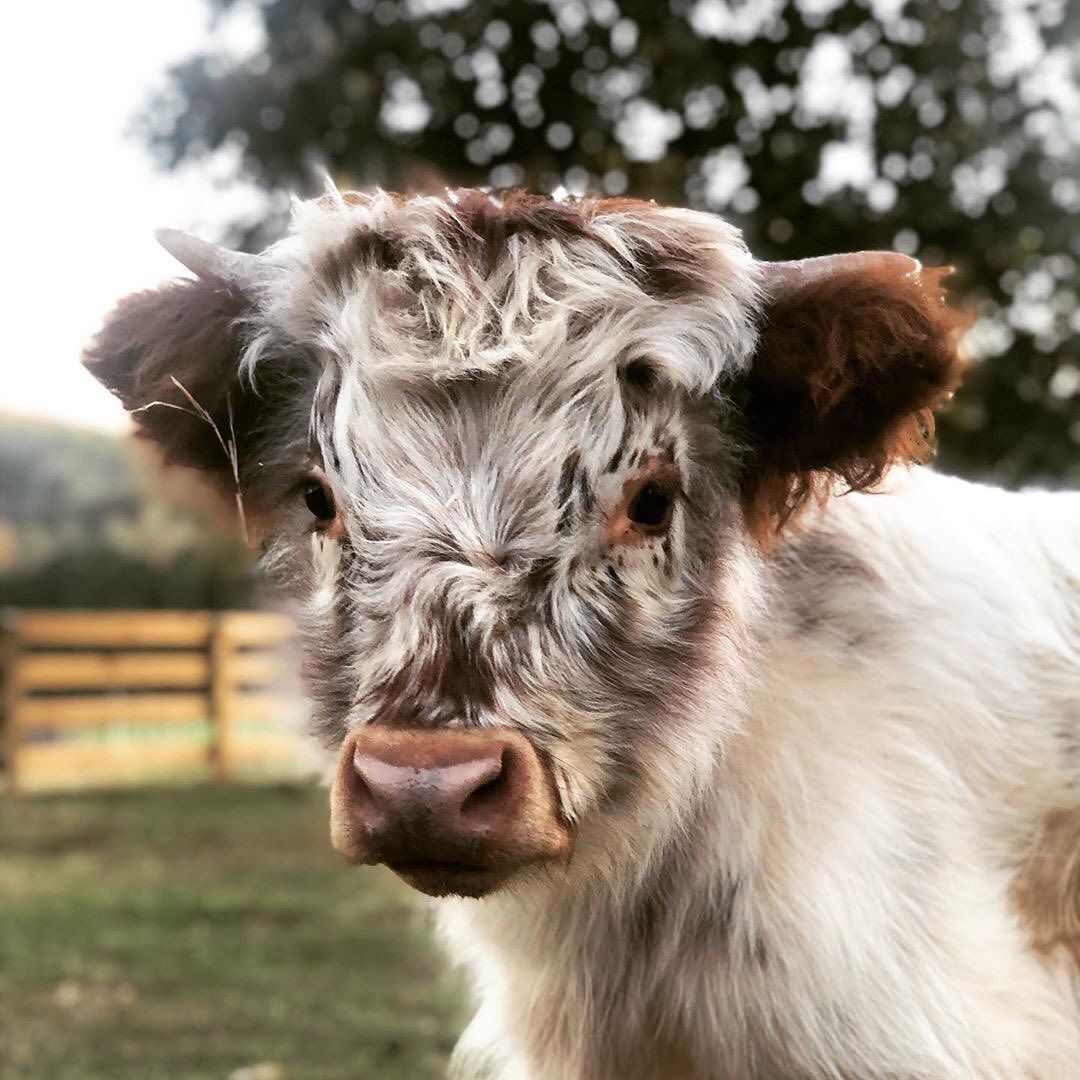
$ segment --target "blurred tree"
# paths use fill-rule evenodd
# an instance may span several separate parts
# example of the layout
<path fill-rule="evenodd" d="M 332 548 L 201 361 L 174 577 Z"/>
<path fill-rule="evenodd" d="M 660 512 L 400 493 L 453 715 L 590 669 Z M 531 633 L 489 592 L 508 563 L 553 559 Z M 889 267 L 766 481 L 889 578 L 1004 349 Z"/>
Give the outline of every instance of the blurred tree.
<path fill-rule="evenodd" d="M 741 226 L 760 257 L 786 258 L 873 247 L 904 249 L 931 264 L 956 264 L 955 294 L 979 315 L 970 340 L 981 362 L 941 425 L 942 459 L 949 468 L 1014 483 L 1027 479 L 1080 478 L 1080 234 L 1071 224 L 1080 210 L 1080 89 L 1076 77 L 1080 4 L 1050 0 L 404 0 L 211 0 L 220 20 L 243 18 L 260 42 L 242 56 L 210 51 L 177 65 L 140 120 L 140 129 L 168 166 L 216 153 L 233 156 L 238 172 L 270 191 L 309 189 L 317 165 L 346 185 L 420 189 L 444 182 L 636 194 L 721 212 Z"/>
<path fill-rule="evenodd" d="M 21 566 L 0 575 L 0 606 L 47 608 L 140 609 L 230 609 L 247 607 L 253 602 L 253 577 L 236 544 L 219 539 L 196 548 L 188 548 L 164 560 L 108 546 L 89 544 L 59 550 L 39 563 Z"/>

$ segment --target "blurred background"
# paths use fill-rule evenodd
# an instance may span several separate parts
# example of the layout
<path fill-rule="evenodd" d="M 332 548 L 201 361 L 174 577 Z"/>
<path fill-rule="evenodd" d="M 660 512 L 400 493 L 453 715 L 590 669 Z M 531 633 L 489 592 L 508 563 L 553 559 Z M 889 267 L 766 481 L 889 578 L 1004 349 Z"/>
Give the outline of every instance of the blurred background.
<path fill-rule="evenodd" d="M 975 368 L 939 426 L 939 468 L 1006 484 L 1076 485 L 1080 468 L 1080 5 L 1058 0 L 325 0 L 104 0 L 96 5 L 17 5 L 7 12 L 0 99 L 10 163 L 4 174 L 7 328 L 0 410 L 0 605 L 8 611 L 4 641 L 5 796 L 0 803 L 0 1072 L 6 1077 L 436 1077 L 462 1017 L 462 989 L 441 971 L 407 899 L 388 881 L 339 869 L 325 852 L 323 796 L 295 778 L 300 743 L 286 733 L 303 709 L 271 673 L 290 666 L 287 628 L 269 614 L 235 527 L 185 474 L 161 474 L 148 451 L 128 440 L 121 410 L 77 365 L 80 349 L 118 297 L 178 271 L 151 238 L 165 224 L 254 250 L 281 235 L 292 195 L 316 195 L 327 172 L 340 186 L 434 192 L 449 184 L 520 186 L 556 194 L 630 194 L 717 212 L 740 226 L 758 257 L 786 258 L 886 247 L 954 268 L 952 297 L 976 316 L 966 342 Z M 190 609 L 187 621 L 147 621 L 144 610 Z"/>

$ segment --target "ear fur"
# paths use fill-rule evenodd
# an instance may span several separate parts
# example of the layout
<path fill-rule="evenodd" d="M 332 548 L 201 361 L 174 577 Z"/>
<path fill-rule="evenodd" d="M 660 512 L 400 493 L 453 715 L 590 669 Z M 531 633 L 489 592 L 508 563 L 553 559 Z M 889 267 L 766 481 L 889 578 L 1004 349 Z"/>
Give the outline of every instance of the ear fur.
<path fill-rule="evenodd" d="M 901 273 L 889 267 L 836 270 L 768 303 L 758 348 L 744 386 L 744 414 L 751 450 L 742 480 L 741 499 L 747 528 L 764 545 L 813 497 L 826 495 L 838 478 L 852 490 L 865 489 L 880 480 L 890 463 L 927 460 L 933 451 L 933 409 L 955 390 L 963 370 L 956 346 L 961 321 L 957 312 L 944 306 L 940 282 L 949 269 Z"/>
<path fill-rule="evenodd" d="M 83 362 L 87 369 L 121 400 L 138 425 L 138 433 L 158 444 L 167 461 L 219 474 L 223 481 L 231 480 L 230 464 L 222 439 L 227 441 L 250 393 L 240 388 L 238 322 L 248 305 L 242 295 L 217 279 L 182 279 L 153 290 L 132 294 L 120 302 L 84 353 Z"/>

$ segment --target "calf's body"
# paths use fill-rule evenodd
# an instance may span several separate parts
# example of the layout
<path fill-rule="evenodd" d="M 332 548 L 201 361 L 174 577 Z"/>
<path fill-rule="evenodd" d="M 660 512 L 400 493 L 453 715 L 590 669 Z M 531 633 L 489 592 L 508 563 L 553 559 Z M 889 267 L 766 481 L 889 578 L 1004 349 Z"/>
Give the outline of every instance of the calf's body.
<path fill-rule="evenodd" d="M 469 192 L 414 199 L 335 193 L 298 207 L 293 233 L 258 257 L 234 254 L 172 232 L 162 240 L 197 276 L 125 299 L 88 350 L 87 363 L 173 461 L 199 468 L 244 507 L 268 572 L 298 600 L 317 732 L 339 755 L 332 796 L 333 843 L 353 862 L 382 862 L 437 903 L 443 938 L 473 973 L 480 1007 L 454 1059 L 457 1076 L 515 1080 L 1063 1080 L 1080 1075 L 1080 513 L 1076 495 L 1006 494 L 909 466 L 928 455 L 934 409 L 959 381 L 956 334 L 935 273 L 900 255 L 872 252 L 779 264 L 754 261 L 735 230 L 710 216 L 621 199 L 566 202 Z"/>
<path fill-rule="evenodd" d="M 1080 706 L 1078 695 L 1080 497 L 1008 493 L 919 470 L 896 472 L 881 494 L 834 497 L 766 560 L 749 547 L 740 554 L 746 629 L 734 698 L 741 735 L 702 769 L 699 799 L 691 814 L 637 868 L 636 875 L 575 880 L 574 869 L 483 902 L 443 902 L 438 917 L 453 954 L 466 957 L 484 991 L 482 1006 L 458 1053 L 460 1076 L 484 1075 L 537 1078 L 888 1078 L 892 1080 L 1068 1078 L 1080 1069 L 1078 869 L 1080 854 Z M 732 727 L 732 686 L 716 694 L 705 662 L 701 682 L 670 706 L 720 730 Z M 1036 883 L 1031 863 L 1053 831 L 1071 839 L 1072 863 L 1059 858 Z M 1038 923 L 1041 904 L 1052 907 L 1057 929 Z M 646 823 L 627 828 L 630 848 Z M 612 842 L 606 831 L 594 840 L 600 850 Z"/>

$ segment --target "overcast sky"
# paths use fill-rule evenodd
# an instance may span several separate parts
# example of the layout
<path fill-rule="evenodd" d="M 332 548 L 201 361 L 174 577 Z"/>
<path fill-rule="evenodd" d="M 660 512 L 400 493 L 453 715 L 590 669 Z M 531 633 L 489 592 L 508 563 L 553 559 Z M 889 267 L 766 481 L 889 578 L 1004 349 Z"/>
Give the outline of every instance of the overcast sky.
<path fill-rule="evenodd" d="M 153 242 L 152 231 L 163 224 L 194 229 L 214 239 L 237 206 L 238 192 L 216 192 L 204 169 L 170 177 L 156 170 L 147 152 L 125 133 L 132 116 L 169 63 L 196 48 L 206 37 L 208 19 L 202 0 L 64 0 L 59 4 L 17 4 L 5 14 L 5 58 L 0 70 L 0 114 L 7 158 L 3 169 L 4 243 L 5 372 L 0 383 L 0 410 L 47 416 L 98 428 L 121 430 L 126 423 L 118 404 L 79 367 L 80 349 L 118 297 L 183 271 Z"/>

